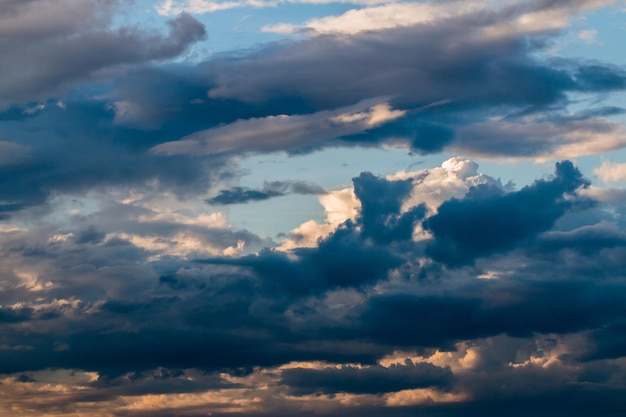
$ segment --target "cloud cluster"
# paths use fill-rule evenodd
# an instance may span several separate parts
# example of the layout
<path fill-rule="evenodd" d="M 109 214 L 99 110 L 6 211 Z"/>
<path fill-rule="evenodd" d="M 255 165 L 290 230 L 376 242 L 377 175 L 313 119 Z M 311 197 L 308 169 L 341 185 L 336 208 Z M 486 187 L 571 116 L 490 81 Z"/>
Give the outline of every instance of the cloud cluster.
<path fill-rule="evenodd" d="M 478 164 L 464 156 L 452 157 L 435 167 L 380 176 L 370 172 L 355 172 L 351 183 L 322 188 L 289 172 L 256 188 L 237 186 L 241 159 L 252 154 L 282 152 L 293 155 L 336 147 L 393 147 L 424 155 L 447 151 L 487 158 L 550 160 L 600 153 L 625 147 L 623 127 L 613 119 L 625 109 L 603 104 L 602 97 L 626 88 L 626 70 L 612 64 L 548 55 L 551 44 L 576 14 L 607 6 L 611 1 L 558 0 L 404 3 L 356 2 L 367 6 L 336 16 L 309 21 L 294 39 L 192 62 L 172 62 L 206 37 L 207 29 L 193 16 L 183 13 L 168 21 L 168 33 L 119 24 L 119 15 L 129 3 L 123 0 L 0 0 L 0 333 L 0 410 L 26 416 L 59 415 L 75 417 L 212 416 L 366 416 L 617 415 L 625 409 L 626 323 L 626 193 L 615 185 L 624 180 L 624 164 L 605 161 L 594 174 L 612 189 L 593 184 L 570 159 L 554 163 L 554 173 L 520 188 L 480 172 Z M 229 225 L 228 207 L 296 194 L 317 194 L 325 219 L 307 221 L 277 240 Z M 240 6 L 265 6 L 266 2 L 162 1 L 161 13 L 205 12 Z M 569 111 L 574 97 L 590 104 L 586 111 Z"/>
<path fill-rule="evenodd" d="M 281 252 L 266 250 L 240 257 L 216 256 L 195 260 L 171 250 L 144 246 L 124 236 L 161 229 L 162 242 L 178 230 L 204 230 L 225 248 L 237 239 L 253 244 L 254 238 L 240 234 L 230 237 L 219 231 L 220 219 L 193 220 L 180 214 L 150 212 L 144 199 L 90 219 L 95 226 L 64 233 L 47 227 L 30 230 L 15 228 L 1 231 L 4 261 L 0 317 L 3 326 L 1 372 L 6 375 L 0 388 L 11 395 L 1 403 L 32 414 L 50 412 L 78 415 L 115 407 L 115 415 L 128 416 L 174 412 L 190 417 L 202 412 L 256 415 L 323 412 L 332 415 L 407 411 L 436 416 L 454 412 L 482 416 L 494 403 L 499 411 L 524 403 L 523 412 L 556 411 L 583 415 L 603 401 L 607 410 L 623 407 L 620 378 L 624 373 L 621 323 L 626 316 L 621 300 L 626 290 L 623 274 L 626 236 L 604 210 L 584 195 L 588 183 L 570 161 L 558 163 L 554 175 L 516 191 L 478 172 L 475 162 L 454 158 L 436 169 L 400 173 L 387 179 L 364 173 L 354 179 L 353 192 L 358 202 L 356 215 L 343 221 L 314 246 Z M 119 220 L 120 209 L 128 210 L 143 207 L 143 223 L 137 225 Z M 73 408 L 64 408 L 46 381 L 53 379 L 62 385 Z M 576 405 L 545 405 L 571 395 L 578 397 Z M 569 216 L 579 219 L 572 229 L 558 225 Z M 594 212 L 605 217 L 600 223 L 585 224 Z M 436 188 L 448 196 L 436 202 Z M 541 399 L 533 408 L 527 404 L 530 398 Z M 39 399 L 34 405 L 26 400 L 32 395 Z"/>
<path fill-rule="evenodd" d="M 9 2 L 2 12 L 4 34 L 0 46 L 4 76 L 0 84 L 3 99 L 0 128 L 0 186 L 3 196 L 0 207 L 3 216 L 49 203 L 51 196 L 83 193 L 99 186 L 146 188 L 148 184 L 183 195 L 211 192 L 225 176 L 233 175 L 229 168 L 232 156 L 281 151 L 300 153 L 336 146 L 399 146 L 418 153 L 435 153 L 445 150 L 483 157 L 536 159 L 569 158 L 623 148 L 623 128 L 610 118 L 623 112 L 619 107 L 593 106 L 587 112 L 571 113 L 566 109 L 572 94 L 594 99 L 609 92 L 622 91 L 626 83 L 624 70 L 613 65 L 582 60 L 550 58 L 545 52 L 555 31 L 553 16 L 562 30 L 573 14 L 603 6 L 606 2 L 531 2 L 522 6 L 511 3 L 494 8 L 482 2 L 458 8 L 454 2 L 380 6 L 442 9 L 432 19 L 348 34 L 329 33 L 262 46 L 253 50 L 213 57 L 196 64 L 158 64 L 175 57 L 206 36 L 206 29 L 190 15 L 182 14 L 169 22 L 169 36 L 141 27 L 114 27 L 114 14 L 126 4 L 122 1 L 59 2 L 53 9 L 49 1 Z M 41 22 L 40 7 L 52 8 L 45 22 Z M 518 26 L 533 21 L 532 28 Z"/>

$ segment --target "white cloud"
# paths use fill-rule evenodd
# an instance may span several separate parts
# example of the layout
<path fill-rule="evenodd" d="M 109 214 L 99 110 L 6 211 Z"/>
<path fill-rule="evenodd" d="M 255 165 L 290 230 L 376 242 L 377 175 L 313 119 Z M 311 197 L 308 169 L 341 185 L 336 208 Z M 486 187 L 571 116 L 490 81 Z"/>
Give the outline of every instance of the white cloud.
<path fill-rule="evenodd" d="M 281 250 L 288 250 L 300 247 L 313 247 L 317 246 L 319 240 L 328 236 L 341 224 L 350 219 L 355 219 L 360 209 L 360 202 L 357 198 L 352 188 L 346 188 L 333 191 L 319 197 L 319 202 L 323 206 L 326 219 L 324 223 L 318 223 L 312 220 L 307 221 L 291 231 L 292 238 L 284 242 L 278 249 Z"/>
<path fill-rule="evenodd" d="M 479 184 L 496 183 L 494 179 L 484 174 L 478 172 L 478 164 L 471 160 L 461 157 L 453 157 L 443 162 L 440 167 L 412 172 L 401 172 L 388 176 L 389 180 L 413 179 L 413 188 L 409 196 L 403 205 L 402 210 L 406 211 L 420 204 L 425 204 L 431 213 L 435 213 L 437 209 L 443 202 L 452 198 L 459 198 L 465 195 L 470 188 Z"/>
<path fill-rule="evenodd" d="M 584 30 L 580 32 L 579 31 L 578 38 L 584 41 L 585 43 L 592 44 L 597 42 L 597 38 L 598 32 L 597 30 Z"/>
<path fill-rule="evenodd" d="M 471 0 L 463 2 L 455 1 L 441 4 L 419 3 L 405 3 L 389 4 L 361 9 L 352 9 L 341 15 L 313 19 L 300 26 L 283 23 L 265 26 L 261 29 L 266 32 L 287 34 L 303 30 L 310 30 L 320 33 L 335 33 L 354 34 L 365 31 L 373 31 L 419 24 L 460 15 L 475 10 L 484 5 L 484 1 Z"/>
<path fill-rule="evenodd" d="M 430 214 L 434 214 L 443 202 L 450 199 L 463 197 L 471 187 L 481 184 L 500 184 L 497 180 L 478 172 L 478 164 L 468 159 L 460 157 L 453 157 L 443 162 L 440 167 L 412 172 L 401 171 L 386 177 L 390 180 L 412 180 L 413 187 L 401 210 L 405 212 L 418 205 L 425 204 Z M 283 243 L 278 250 L 289 250 L 299 247 L 313 247 L 317 245 L 319 240 L 328 236 L 347 220 L 356 218 L 361 208 L 360 202 L 357 198 L 352 187 L 327 193 L 319 198 L 320 203 L 324 208 L 326 218 L 324 223 L 318 223 L 312 220 L 303 223 L 291 232 L 292 238 Z M 428 236 L 417 223 L 412 237 L 417 240 Z"/>
<path fill-rule="evenodd" d="M 594 172 L 602 181 L 607 182 L 626 182 L 626 163 L 615 163 L 608 161 L 603 161 L 600 167 L 596 168 Z"/>
<path fill-rule="evenodd" d="M 534 160 L 541 163 L 555 159 L 566 159 L 612 151 L 626 146 L 626 128 L 602 117 L 593 117 L 581 119 L 574 118 L 565 122 L 558 119 L 551 120 L 541 116 L 527 116 L 518 121 L 511 121 L 501 118 L 471 125 L 459 129 L 455 143 L 449 150 L 455 152 L 485 158 L 501 159 L 505 155 L 510 155 L 510 160 Z M 496 142 L 493 138 L 500 138 Z"/>
<path fill-rule="evenodd" d="M 164 0 L 155 7 L 156 11 L 161 15 L 172 16 L 184 12 L 199 14 L 211 13 L 234 8 L 247 7 L 256 8 L 275 7 L 281 4 L 297 3 L 312 4 L 346 3 L 353 4 L 370 5 L 390 3 L 394 0 L 244 0 L 224 1 L 202 0 Z"/>
<path fill-rule="evenodd" d="M 159 259 L 163 256 L 174 256 L 184 258 L 215 256 L 226 254 L 232 254 L 237 248 L 230 249 L 222 247 L 217 243 L 210 241 L 207 236 L 189 231 L 182 231 L 170 236 L 165 237 L 158 235 L 143 235 L 123 233 L 114 233 L 107 236 L 107 240 L 118 238 L 128 241 L 137 247 L 155 254 L 147 260 L 152 261 Z"/>
<path fill-rule="evenodd" d="M 431 388 L 422 388 L 420 389 L 404 390 L 392 393 L 386 395 L 386 405 L 393 407 L 402 407 L 425 404 L 452 403 L 463 402 L 469 399 L 468 395 L 464 393 L 445 392 L 443 391 Z"/>
<path fill-rule="evenodd" d="M 316 33 L 329 33 L 354 34 L 366 31 L 372 31 L 430 23 L 447 19 L 479 13 L 485 16 L 494 13 L 502 14 L 504 18 L 493 23 L 486 19 L 482 35 L 490 37 L 498 37 L 514 34 L 531 34 L 560 29 L 568 26 L 573 14 L 613 4 L 613 0 L 554 2 L 550 5 L 538 0 L 528 1 L 522 5 L 507 1 L 470 0 L 464 1 L 453 0 L 445 2 L 410 3 L 406 2 L 379 2 L 362 9 L 352 9 L 340 15 L 312 19 L 301 25 L 295 25 L 287 23 L 280 23 L 265 26 L 262 30 L 268 32 L 286 34 L 302 31 L 312 31 Z M 592 30 L 582 35 L 588 39 L 593 37 Z"/>
<path fill-rule="evenodd" d="M 603 188 L 592 186 L 588 187 L 588 188 L 580 190 L 579 193 L 584 196 L 586 196 L 603 203 L 619 205 L 626 204 L 626 189 L 622 188 Z"/>

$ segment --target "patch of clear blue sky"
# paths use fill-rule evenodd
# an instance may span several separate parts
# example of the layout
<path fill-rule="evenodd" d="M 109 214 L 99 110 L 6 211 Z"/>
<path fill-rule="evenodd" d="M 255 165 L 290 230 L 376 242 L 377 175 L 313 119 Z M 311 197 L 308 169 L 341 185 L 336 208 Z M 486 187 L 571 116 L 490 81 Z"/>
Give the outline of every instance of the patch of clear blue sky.
<path fill-rule="evenodd" d="M 240 167 L 248 174 L 242 176 L 239 185 L 254 188 L 262 187 L 264 181 L 304 180 L 318 184 L 327 189 L 334 189 L 349 185 L 352 178 L 364 171 L 384 175 L 403 170 L 416 170 L 438 166 L 452 155 L 443 153 L 425 157 L 398 150 L 363 148 L 339 149 L 335 148 L 304 155 L 289 157 L 282 153 L 250 157 L 240 161 Z M 314 18 L 341 14 L 358 6 L 347 4 L 308 4 L 287 3 L 265 8 L 241 7 L 194 16 L 207 27 L 208 39 L 195 47 L 184 59 L 192 61 L 205 60 L 216 54 L 256 47 L 263 44 L 284 39 L 284 35 L 262 32 L 262 26 L 280 23 L 300 24 Z M 626 4 L 621 2 L 614 7 L 604 8 L 573 20 L 572 27 L 556 40 L 552 56 L 595 60 L 626 66 L 623 42 L 626 37 Z M 322 207 L 317 204 L 317 196 L 297 196 L 291 195 L 254 203 L 230 206 L 227 210 L 231 223 L 236 227 L 246 228 L 262 235 L 271 237 L 290 230 L 309 219 L 322 220 Z M 479 171 L 507 182 L 512 179 L 519 188 L 553 172 L 555 161 L 539 164 L 532 161 L 517 162 L 474 159 L 480 164 Z M 133 7 L 117 18 L 116 24 L 134 23 L 163 30 L 165 21 L 171 17 L 159 15 L 155 10 L 156 1 L 137 0 Z M 593 169 L 599 166 L 603 160 L 622 162 L 626 160 L 626 149 L 598 155 L 579 157 L 575 161 L 587 177 L 593 179 Z M 602 103 L 590 103 L 585 97 L 569 106 L 572 113 L 592 106 L 607 105 L 626 107 L 626 97 L 622 94 L 606 95 Z M 626 125 L 626 116 L 613 119 Z"/>

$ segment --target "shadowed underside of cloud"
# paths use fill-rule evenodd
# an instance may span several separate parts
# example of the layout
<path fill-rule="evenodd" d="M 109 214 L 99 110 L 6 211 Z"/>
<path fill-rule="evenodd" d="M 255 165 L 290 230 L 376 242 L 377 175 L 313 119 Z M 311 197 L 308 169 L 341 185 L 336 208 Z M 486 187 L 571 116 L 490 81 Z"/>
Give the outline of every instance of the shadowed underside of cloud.
<path fill-rule="evenodd" d="M 325 190 L 317 185 L 301 181 L 273 181 L 269 182 L 265 182 L 263 187 L 259 190 L 251 189 L 243 187 L 235 187 L 231 189 L 221 190 L 219 194 L 206 200 L 208 204 L 226 205 L 231 204 L 242 204 L 257 201 L 261 201 L 276 197 L 284 196 L 291 193 L 295 194 L 310 195 L 308 194 L 319 195 L 324 194 Z"/>
<path fill-rule="evenodd" d="M 427 248 L 427 253 L 437 260 L 450 265 L 462 265 L 473 261 L 476 257 L 513 248 L 522 240 L 535 237 L 541 232 L 548 230 L 556 220 L 572 208 L 592 204 L 592 202 L 573 198 L 575 190 L 589 184 L 571 162 L 565 161 L 557 164 L 554 178 L 550 180 L 539 180 L 519 191 L 503 194 L 501 190 L 484 185 L 473 188 L 463 200 L 451 199 L 440 206 L 437 214 L 427 219 L 424 223 L 425 228 L 434 234 L 435 242 Z"/>
<path fill-rule="evenodd" d="M 316 393 L 331 394 L 343 392 L 362 394 L 374 394 L 386 392 L 393 392 L 408 389 L 435 387 L 443 388 L 450 387 L 454 378 L 450 369 L 440 368 L 427 363 L 414 364 L 409 362 L 403 365 L 397 365 L 387 368 L 380 366 L 376 366 L 362 369 L 353 367 L 314 369 L 293 368 L 284 370 L 281 374 L 281 383 L 287 385 L 295 395 L 303 395 Z"/>

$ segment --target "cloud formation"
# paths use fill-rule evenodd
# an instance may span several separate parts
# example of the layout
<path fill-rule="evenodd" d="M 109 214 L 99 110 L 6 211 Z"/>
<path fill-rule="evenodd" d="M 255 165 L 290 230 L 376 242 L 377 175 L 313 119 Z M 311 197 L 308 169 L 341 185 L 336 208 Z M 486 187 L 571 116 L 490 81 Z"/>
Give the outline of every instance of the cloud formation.
<path fill-rule="evenodd" d="M 173 58 L 207 35 L 204 26 L 190 15 L 182 14 L 168 22 L 169 33 L 166 37 L 158 33 L 123 27 L 115 30 L 109 28 L 115 9 L 120 1 L 91 0 L 80 2 L 69 0 L 53 3 L 45 0 L 34 0 L 23 2 L 9 1 L 0 14 L 3 29 L 0 32 L 0 56 L 4 56 L 0 69 L 4 75 L 0 88 L 2 99 L 0 106 L 5 107 L 14 102 L 26 102 L 49 98 L 49 94 L 58 94 L 75 83 L 87 80 L 99 71 L 129 64 L 143 64 L 153 61 Z"/>
<path fill-rule="evenodd" d="M 265 182 L 262 189 L 258 190 L 241 187 L 235 187 L 231 189 L 224 190 L 220 190 L 219 194 L 206 200 L 208 204 L 216 205 L 240 204 L 257 201 L 263 201 L 275 197 L 284 196 L 289 193 L 306 195 L 311 194 L 318 195 L 326 193 L 324 189 L 317 185 L 301 181 L 274 181 L 270 182 Z"/>
<path fill-rule="evenodd" d="M 626 70 L 615 64 L 550 55 L 560 35 L 571 30 L 590 41 L 596 36 L 571 19 L 613 3 L 605 0 L 443 1 L 415 3 L 357 2 L 353 10 L 273 29 L 294 32 L 294 38 L 235 52 L 184 58 L 212 29 L 182 10 L 199 14 L 237 7 L 266 7 L 270 2 L 165 1 L 156 5 L 169 19 L 147 14 L 127 25 L 133 3 L 122 0 L 0 0 L 0 331 L 0 414 L 115 417 L 216 416 L 576 416 L 619 415 L 626 407 L 626 343 L 624 336 L 626 317 L 626 198 L 623 163 L 616 162 L 624 147 L 623 108 L 610 100 L 626 88 Z M 232 213 L 267 199 L 268 212 L 253 215 L 310 218 L 283 234 L 260 234 L 252 222 L 233 221 Z M 533 165 L 535 181 L 519 187 L 507 180 L 518 172 L 509 165 L 479 169 L 483 159 L 548 163 L 554 173 L 541 177 L 545 165 Z M 335 171 L 332 149 L 362 147 L 373 156 L 345 179 Z M 312 168 L 290 159 L 289 170 L 251 169 L 249 155 L 276 155 L 317 157 Z M 414 164 L 380 168 L 381 151 L 428 155 Z M 258 188 L 239 186 L 242 174 L 257 174 Z M 313 198 L 297 204 L 294 194 L 317 195 L 319 206 L 305 207 Z M 603 163 L 583 156 L 614 151 Z M 152 30 L 145 22 L 168 22 Z"/>
<path fill-rule="evenodd" d="M 497 251 L 504 251 L 514 247 L 522 240 L 533 237 L 553 226 L 554 222 L 569 210 L 578 206 L 584 207 L 592 203 L 584 199 L 577 201 L 574 194 L 577 189 L 589 185 L 569 160 L 557 163 L 555 176 L 551 181 L 539 180 L 519 191 L 502 194 L 502 190 L 484 184 L 471 189 L 462 200 L 452 199 L 445 202 L 438 208 L 438 213 L 427 220 L 424 225 L 426 230 L 431 231 L 435 237 L 435 243 L 427 248 L 428 253 L 435 259 L 451 265 L 467 263 L 477 257 Z M 484 227 L 489 223 L 489 229 Z"/>
<path fill-rule="evenodd" d="M 2 324 L 7 330 L 2 339 L 3 390 L 20 389 L 23 394 L 12 397 L 12 405 L 25 408 L 25 399 L 38 393 L 37 413 L 55 409 L 55 397 L 45 386 L 46 377 L 85 387 L 72 391 L 72 402 L 80 409 L 90 406 L 110 407 L 115 401 L 127 415 L 139 415 L 164 407 L 191 417 L 199 408 L 219 413 L 218 395 L 241 404 L 230 412 L 262 415 L 273 407 L 298 412 L 303 404 L 337 415 L 400 407 L 442 416 L 452 409 L 478 415 L 490 404 L 524 402 L 540 393 L 547 402 L 576 392 L 583 410 L 605 399 L 610 410 L 623 402 L 609 393 L 620 386 L 613 381 L 625 368 L 614 360 L 620 356 L 619 324 L 626 314 L 619 301 L 626 291 L 621 274 L 626 244 L 623 232 L 608 225 L 575 226 L 574 230 L 554 230 L 555 220 L 581 210 L 596 211 L 600 208 L 572 196 L 587 182 L 568 160 L 558 164 L 554 175 L 515 192 L 476 172 L 476 163 L 454 159 L 436 169 L 399 174 L 388 180 L 365 172 L 354 179 L 354 192 L 360 203 L 356 217 L 341 224 L 314 247 L 283 252 L 265 251 L 241 257 L 215 257 L 192 263 L 168 249 L 169 257 L 150 258 L 155 251 L 111 232 L 113 224 L 92 218 L 99 226 L 82 229 L 69 236 L 45 230 L 3 230 L 4 265 L 3 301 L 21 297 L 21 303 L 3 304 Z M 476 251 L 467 250 L 473 264 L 448 255 L 446 243 L 454 242 L 459 253 L 466 240 L 451 218 L 475 228 Z M 436 179 L 458 197 L 437 203 L 415 204 L 421 189 L 426 201 Z M 526 225 L 523 233 L 492 225 L 502 218 Z M 423 221 L 434 235 L 415 239 L 410 232 Z M 588 381 L 603 381 L 605 394 L 581 391 Z M 465 191 L 443 174 L 443 170 L 467 183 Z M 73 370 L 71 379 L 47 368 Z M 252 393 L 262 383 L 268 390 L 259 398 Z M 496 385 L 505 380 L 514 387 L 506 392 Z M 562 388 L 574 377 L 584 385 Z M 183 392 L 187 401 L 175 402 L 174 392 Z M 455 207 L 463 207 L 458 218 L 449 217 Z M 343 398 L 340 407 L 331 398 Z M 485 381 L 485 372 L 496 381 Z M 43 245 L 42 233 L 50 236 Z"/>

